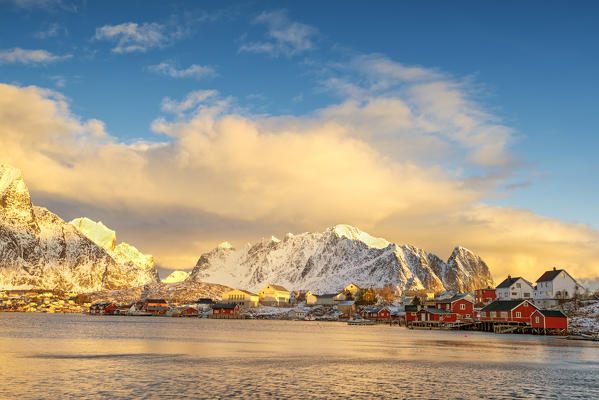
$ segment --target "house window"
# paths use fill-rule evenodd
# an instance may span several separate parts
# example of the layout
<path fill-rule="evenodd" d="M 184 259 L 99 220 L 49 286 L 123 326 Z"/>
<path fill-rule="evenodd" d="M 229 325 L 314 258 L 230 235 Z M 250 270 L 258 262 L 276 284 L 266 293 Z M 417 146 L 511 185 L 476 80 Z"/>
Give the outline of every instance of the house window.
<path fill-rule="evenodd" d="M 470 318 L 470 314 L 466 314 L 466 318 Z"/>
<path fill-rule="evenodd" d="M 491 311 L 490 313 L 490 317 L 492 318 L 496 317 L 496 313 L 495 311 Z"/>
<path fill-rule="evenodd" d="M 465 310 L 466 309 L 466 305 L 464 304 L 460 304 L 460 310 Z"/>
<path fill-rule="evenodd" d="M 563 272 L 561 275 L 562 278 L 565 278 L 565 274 Z"/>
<path fill-rule="evenodd" d="M 539 323 L 540 322 L 539 317 L 540 316 L 536 316 L 535 319 L 535 323 Z"/>
<path fill-rule="evenodd" d="M 508 317 L 508 313 L 506 311 L 502 311 L 501 313 L 501 317 L 503 318 L 507 318 Z"/>
<path fill-rule="evenodd" d="M 530 293 L 524 293 L 524 297 L 527 298 L 531 297 L 530 296 Z"/>
<path fill-rule="evenodd" d="M 483 311 L 479 314 L 483 317 L 486 317 L 486 312 Z"/>
<path fill-rule="evenodd" d="M 521 312 L 516 312 L 516 318 L 521 318 Z"/>
<path fill-rule="evenodd" d="M 551 292 L 550 291 L 546 291 L 546 295 L 549 296 L 551 296 Z"/>
<path fill-rule="evenodd" d="M 517 296 L 517 292 L 512 292 L 512 294 L 511 292 L 512 296 Z"/>
<path fill-rule="evenodd" d="M 521 283 L 517 283 L 516 286 L 517 288 L 521 288 Z"/>

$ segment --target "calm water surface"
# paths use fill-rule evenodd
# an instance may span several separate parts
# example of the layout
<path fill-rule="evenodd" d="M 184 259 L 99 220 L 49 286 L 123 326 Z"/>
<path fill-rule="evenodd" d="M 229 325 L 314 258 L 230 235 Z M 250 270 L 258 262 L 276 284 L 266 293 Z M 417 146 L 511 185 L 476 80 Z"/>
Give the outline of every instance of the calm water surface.
<path fill-rule="evenodd" d="M 412 331 L 394 326 L 348 326 L 342 323 L 275 321 L 248 321 L 141 317 L 96 317 L 81 315 L 0 313 L 0 399 L 89 399 L 236 398 L 340 398 L 417 398 L 454 399 L 569 398 L 586 399 L 599 398 L 599 345 L 591 342 L 567 341 L 563 339 L 520 335 L 498 335 L 468 332 Z"/>

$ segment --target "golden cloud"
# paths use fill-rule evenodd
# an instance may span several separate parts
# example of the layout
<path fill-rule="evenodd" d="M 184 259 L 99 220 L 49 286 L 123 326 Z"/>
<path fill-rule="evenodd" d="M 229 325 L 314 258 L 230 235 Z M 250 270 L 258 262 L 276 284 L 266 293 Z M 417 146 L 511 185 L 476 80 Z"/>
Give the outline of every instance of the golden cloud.
<path fill-rule="evenodd" d="M 106 133 L 104 125 L 98 120 L 82 121 L 70 112 L 67 101 L 57 93 L 35 87 L 0 86 L 0 160 L 21 168 L 28 186 L 35 192 L 106 210 L 132 210 L 122 224 L 128 239 L 145 252 L 153 252 L 159 263 L 172 268 L 192 267 L 200 253 L 224 239 L 249 241 L 275 232 L 264 232 L 265 227 L 286 230 L 319 230 L 337 223 L 350 223 L 397 242 L 410 242 L 443 255 L 460 243 L 485 257 L 498 279 L 506 273 L 521 274 L 531 280 L 555 263 L 569 269 L 576 277 L 587 278 L 599 276 L 599 232 L 583 225 L 569 224 L 521 209 L 492 207 L 480 203 L 487 192 L 467 184 L 468 180 L 454 172 L 443 172 L 444 150 L 455 152 L 452 135 L 428 135 L 425 129 L 450 116 L 417 114 L 399 98 L 373 97 L 363 103 L 350 100 L 302 118 L 255 116 L 233 111 L 227 99 L 220 99 L 215 92 L 192 95 L 181 105 L 170 99 L 165 103 L 175 113 L 174 120 L 158 119 L 152 129 L 165 134 L 164 142 L 124 144 Z M 489 151 L 496 160 L 502 159 L 509 130 L 498 129 L 500 147 L 494 148 L 491 128 L 481 137 L 467 120 L 456 119 L 476 140 L 460 150 L 468 160 Z M 147 219 L 153 216 L 162 222 L 152 225 L 155 234 L 148 234 Z M 193 229 L 178 229 L 182 214 Z M 179 217 L 161 217 L 155 213 L 173 214 Z"/>

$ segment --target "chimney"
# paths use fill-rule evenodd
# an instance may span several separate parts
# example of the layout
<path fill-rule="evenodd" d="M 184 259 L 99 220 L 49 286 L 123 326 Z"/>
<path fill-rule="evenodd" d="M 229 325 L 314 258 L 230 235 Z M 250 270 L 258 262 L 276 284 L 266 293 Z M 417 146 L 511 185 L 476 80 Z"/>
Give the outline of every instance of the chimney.
<path fill-rule="evenodd" d="M 508 275 L 508 279 L 511 279 L 511 275 Z"/>
<path fill-rule="evenodd" d="M 556 267 L 553 267 L 553 271 L 556 271 Z"/>

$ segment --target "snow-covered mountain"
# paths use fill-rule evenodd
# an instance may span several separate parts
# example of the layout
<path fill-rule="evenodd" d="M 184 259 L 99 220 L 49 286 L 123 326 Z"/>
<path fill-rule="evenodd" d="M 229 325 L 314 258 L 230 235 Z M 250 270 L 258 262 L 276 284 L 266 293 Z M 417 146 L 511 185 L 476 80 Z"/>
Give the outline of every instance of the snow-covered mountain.
<path fill-rule="evenodd" d="M 158 275 L 153 263 L 140 266 L 138 262 L 146 257 L 138 256 L 128 244 L 110 251 L 91 240 L 75 226 L 66 222 L 46 209 L 32 204 L 29 192 L 19 170 L 10 166 L 0 164 L 0 289 L 39 288 L 81 292 L 134 287 L 150 282 L 158 282 Z"/>
<path fill-rule="evenodd" d="M 287 234 L 283 240 L 272 237 L 236 250 L 227 241 L 209 252 L 202 255 L 187 280 L 213 282 L 233 287 L 256 291 L 268 283 L 280 284 L 290 289 L 309 289 L 316 293 L 328 293 L 337 291 L 351 283 L 363 286 L 381 287 L 389 282 L 400 291 L 415 289 L 446 290 L 457 290 L 464 292 L 494 285 L 489 269 L 482 259 L 463 247 L 456 247 L 446 263 L 435 255 L 410 245 L 399 246 L 381 238 L 376 238 L 349 225 L 338 225 L 320 233 Z"/>
<path fill-rule="evenodd" d="M 161 281 L 163 283 L 173 283 L 182 282 L 186 280 L 190 274 L 190 272 L 176 270 L 178 271 L 174 271 Z"/>

